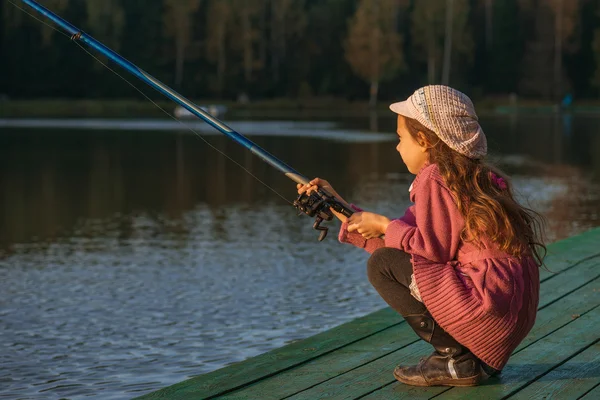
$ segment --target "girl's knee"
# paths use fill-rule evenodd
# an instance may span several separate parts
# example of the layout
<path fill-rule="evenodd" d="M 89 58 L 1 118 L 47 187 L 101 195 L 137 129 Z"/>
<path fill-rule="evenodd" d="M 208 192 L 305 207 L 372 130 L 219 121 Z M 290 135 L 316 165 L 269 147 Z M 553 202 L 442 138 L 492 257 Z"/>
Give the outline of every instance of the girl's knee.
<path fill-rule="evenodd" d="M 397 249 L 384 247 L 378 249 L 373 252 L 367 262 L 367 275 L 370 282 L 372 283 L 382 276 L 386 274 L 384 272 L 389 266 L 391 261 L 395 255 L 397 256 L 396 252 L 401 252 Z"/>

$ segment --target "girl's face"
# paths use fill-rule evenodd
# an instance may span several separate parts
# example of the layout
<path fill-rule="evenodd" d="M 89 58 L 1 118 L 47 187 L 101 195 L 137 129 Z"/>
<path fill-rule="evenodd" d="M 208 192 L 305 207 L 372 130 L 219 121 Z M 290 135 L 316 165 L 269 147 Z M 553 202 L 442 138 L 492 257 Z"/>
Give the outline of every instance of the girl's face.
<path fill-rule="evenodd" d="M 409 171 L 413 174 L 417 174 L 427 162 L 429 157 L 428 149 L 423 138 L 421 144 L 412 136 L 408 130 L 405 117 L 398 115 L 397 126 L 397 133 L 399 138 L 399 142 L 396 148 Z"/>

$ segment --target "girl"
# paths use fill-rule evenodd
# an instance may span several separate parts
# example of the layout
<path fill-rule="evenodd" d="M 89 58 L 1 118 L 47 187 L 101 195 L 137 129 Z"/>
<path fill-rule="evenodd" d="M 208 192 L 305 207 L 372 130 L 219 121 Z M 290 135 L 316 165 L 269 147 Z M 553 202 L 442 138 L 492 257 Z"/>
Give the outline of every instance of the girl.
<path fill-rule="evenodd" d="M 372 254 L 368 261 L 368 278 L 385 302 L 401 314 L 418 336 L 432 345 L 436 351 L 415 366 L 397 366 L 394 371 L 395 378 L 406 384 L 420 386 L 474 386 L 484 379 L 499 372 L 506 364 L 510 355 L 534 325 L 539 297 L 539 267 L 542 263 L 541 250 L 546 248 L 539 238 L 541 223 L 539 214 L 521 206 L 515 201 L 510 184 L 500 171 L 483 162 L 487 149 L 487 142 L 471 101 L 465 94 L 449 87 L 436 85 L 420 88 L 405 101 L 389 106 L 397 115 L 398 151 L 408 170 L 417 175 L 409 190 L 412 204 L 401 218 L 391 220 L 384 216 L 364 211 L 351 204 L 357 212 L 348 218 L 335 214 L 343 222 L 338 240 L 363 248 Z M 327 181 L 316 178 L 306 185 L 298 185 L 298 193 L 324 188 L 345 203 Z"/>

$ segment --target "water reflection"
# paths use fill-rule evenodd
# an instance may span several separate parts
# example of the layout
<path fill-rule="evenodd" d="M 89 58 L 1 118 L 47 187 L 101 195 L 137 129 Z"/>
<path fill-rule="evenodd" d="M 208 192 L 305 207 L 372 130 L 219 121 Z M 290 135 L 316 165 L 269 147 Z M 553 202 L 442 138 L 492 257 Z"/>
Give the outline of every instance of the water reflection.
<path fill-rule="evenodd" d="M 291 205 L 193 135 L 171 132 L 4 130 L 0 136 L 1 223 L 0 228 L 0 327 L 5 345 L 1 357 L 0 395 L 9 398 L 85 397 L 128 398 L 212 370 L 311 335 L 385 306 L 365 277 L 365 254 L 360 250 L 342 246 L 335 241 L 335 223 L 326 242 L 318 243 L 309 218 L 297 218 Z M 600 225 L 600 140 L 596 118 L 578 117 L 487 118 L 483 120 L 495 161 L 512 174 L 521 199 L 548 216 L 551 241 Z M 251 139 L 306 175 L 327 177 L 348 200 L 389 216 L 400 215 L 409 204 L 407 191 L 412 179 L 394 150 L 395 141 L 366 143 L 336 142 L 315 138 L 264 136 Z M 224 137 L 212 136 L 207 139 L 291 202 L 295 196 L 294 183 Z M 331 129 L 377 129 L 381 132 L 394 132 L 394 119 L 388 118 L 342 121 Z"/>

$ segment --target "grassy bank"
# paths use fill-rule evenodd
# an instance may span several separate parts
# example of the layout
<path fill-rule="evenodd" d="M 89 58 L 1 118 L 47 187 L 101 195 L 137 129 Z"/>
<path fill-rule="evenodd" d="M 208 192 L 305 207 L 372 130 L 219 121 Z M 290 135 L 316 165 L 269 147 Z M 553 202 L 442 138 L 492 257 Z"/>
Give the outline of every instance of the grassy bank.
<path fill-rule="evenodd" d="M 48 99 L 46 100 L 13 100 L 0 102 L 0 118 L 17 118 L 36 117 L 40 118 L 57 117 L 69 118 L 82 117 L 142 118 L 157 118 L 166 117 L 165 113 L 149 100 L 82 100 L 60 99 Z M 370 110 L 367 102 L 350 102 L 345 99 L 325 99 L 298 100 L 290 99 L 275 99 L 256 101 L 245 104 L 231 101 L 209 100 L 198 99 L 193 101 L 199 105 L 218 104 L 226 106 L 228 110 L 228 116 L 245 117 L 276 116 L 280 115 L 293 117 L 298 114 L 343 116 L 362 115 L 368 115 Z M 173 113 L 176 103 L 166 100 L 155 100 L 156 104 L 168 112 Z M 387 111 L 387 103 L 382 103 L 377 107 L 377 111 Z"/>
<path fill-rule="evenodd" d="M 45 99 L 41 100 L 9 100 L 0 102 L 0 118 L 134 118 L 159 118 L 166 117 L 165 113 L 149 100 L 108 100 Z M 371 110 L 366 100 L 352 102 L 345 99 L 333 98 L 320 98 L 298 99 L 282 98 L 255 101 L 244 104 L 232 101 L 198 99 L 192 100 L 198 105 L 217 104 L 225 105 L 228 109 L 227 118 L 258 118 L 262 117 L 301 118 L 305 117 L 324 118 L 361 116 L 368 116 Z M 506 98 L 486 98 L 475 101 L 479 115 L 494 112 L 511 112 L 517 110 L 510 106 Z M 554 104 L 548 101 L 519 100 L 519 110 L 530 112 L 554 112 Z M 161 99 L 154 102 L 168 112 L 173 113 L 176 103 Z M 592 112 L 600 110 L 600 104 L 592 102 L 575 106 L 583 110 Z M 389 112 L 387 101 L 381 101 L 374 110 L 380 113 Z"/>

